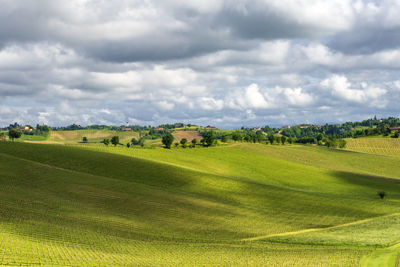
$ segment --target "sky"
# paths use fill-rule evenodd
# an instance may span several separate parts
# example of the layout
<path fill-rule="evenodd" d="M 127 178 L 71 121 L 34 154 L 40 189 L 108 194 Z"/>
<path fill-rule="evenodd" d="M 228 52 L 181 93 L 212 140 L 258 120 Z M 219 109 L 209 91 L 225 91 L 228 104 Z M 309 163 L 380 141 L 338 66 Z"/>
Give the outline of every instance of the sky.
<path fill-rule="evenodd" d="M 229 128 L 244 126 L 277 126 L 305 123 L 323 124 L 367 119 L 375 115 L 379 117 L 400 116 L 400 1 L 390 0 L 375 1 L 347 0 L 158 0 L 0 0 L 0 127 L 15 122 L 34 125 L 38 123 L 59 126 L 72 124 L 155 125 L 180 122 Z"/>

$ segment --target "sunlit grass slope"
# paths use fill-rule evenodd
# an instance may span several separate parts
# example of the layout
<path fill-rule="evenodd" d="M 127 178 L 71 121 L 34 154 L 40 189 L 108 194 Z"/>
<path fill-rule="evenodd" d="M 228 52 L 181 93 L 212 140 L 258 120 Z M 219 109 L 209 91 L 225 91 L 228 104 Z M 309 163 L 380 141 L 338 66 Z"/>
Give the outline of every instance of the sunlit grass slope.
<path fill-rule="evenodd" d="M 50 134 L 49 141 L 58 142 L 65 144 L 75 144 L 82 141 L 82 137 L 87 137 L 89 143 L 94 142 L 99 142 L 106 138 L 112 138 L 112 136 L 119 136 L 121 144 L 129 141 L 133 138 L 138 138 L 139 135 L 138 132 L 128 131 L 124 132 L 120 131 L 102 130 L 75 130 L 73 131 L 51 131 Z"/>
<path fill-rule="evenodd" d="M 400 211 L 400 186 L 395 179 L 387 179 L 379 173 L 360 174 L 353 171 L 329 169 L 270 156 L 258 151 L 261 147 L 254 146 L 257 151 L 251 151 L 252 145 L 195 149 L 133 149 L 108 147 L 81 148 L 62 146 L 0 142 L 0 265 L 63 265 L 74 266 L 169 265 L 316 266 L 354 266 L 377 245 L 386 245 L 382 240 L 390 231 L 382 231 L 371 223 L 381 235 L 381 239 L 358 239 L 357 243 L 339 239 L 330 241 L 330 246 L 320 245 L 323 236 L 302 237 L 291 243 L 286 240 L 269 240 L 268 236 L 312 229 L 327 228 L 319 231 L 330 231 L 339 225 L 372 218 L 380 220 Z M 375 195 L 380 189 L 387 192 L 388 198 L 382 201 Z M 355 227 L 344 226 L 344 235 L 351 236 Z M 393 234 L 387 244 L 396 243 L 398 236 Z M 336 235 L 326 232 L 331 239 Z M 390 221 L 391 228 L 396 221 Z M 396 178 L 394 174 L 387 177 Z"/>
<path fill-rule="evenodd" d="M 386 137 L 388 138 L 357 138 L 353 139 L 353 138 L 346 139 L 347 143 L 346 148 L 350 150 L 363 152 L 366 153 L 377 154 L 400 157 L 400 138 L 392 138 Z"/>

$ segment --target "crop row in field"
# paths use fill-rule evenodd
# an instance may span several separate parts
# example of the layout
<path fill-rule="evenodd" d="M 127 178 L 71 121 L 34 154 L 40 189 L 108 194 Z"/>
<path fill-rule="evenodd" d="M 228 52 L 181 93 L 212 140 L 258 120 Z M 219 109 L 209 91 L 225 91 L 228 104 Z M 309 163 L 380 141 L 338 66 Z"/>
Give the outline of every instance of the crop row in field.
<path fill-rule="evenodd" d="M 350 150 L 368 153 L 375 154 L 387 155 L 392 156 L 400 156 L 400 138 L 357 138 L 353 139 L 346 139 L 347 143 L 346 148 Z"/>
<path fill-rule="evenodd" d="M 120 140 L 122 143 L 130 141 L 133 138 L 138 138 L 140 133 L 136 132 L 130 131 L 125 132 L 121 131 L 99 130 L 76 130 L 72 131 L 51 131 L 49 139 L 51 141 L 70 144 L 75 144 L 82 141 L 83 137 L 87 137 L 88 142 L 99 142 L 106 138 L 110 138 L 113 136 L 119 136 Z"/>
<path fill-rule="evenodd" d="M 400 184 L 375 174 L 375 176 L 320 168 L 265 155 L 257 150 L 270 147 L 263 145 L 252 145 L 195 149 L 131 149 L 119 147 L 80 147 L 44 145 L 20 143 L 0 143 L 0 215 L 0 263 L 4 265 L 31 265 L 35 264 L 81 266 L 136 265 L 163 265 L 322 266 L 333 264 L 340 266 L 355 266 L 361 258 L 374 250 L 373 246 L 383 245 L 380 239 L 359 239 L 357 246 L 340 247 L 348 241 L 335 243 L 334 236 L 328 229 L 323 230 L 335 246 L 325 246 L 315 245 L 323 236 L 304 237 L 300 244 L 277 244 L 278 240 L 260 241 L 257 237 L 316 228 L 324 228 L 399 212 Z M 390 221 L 385 233 L 376 227 L 375 236 L 384 235 L 397 223 Z M 348 238 L 357 233 L 358 229 L 350 227 L 342 234 Z M 376 195 L 376 189 L 387 191 L 387 199 L 381 200 Z M 359 243 L 371 247 L 359 248 Z M 243 241 L 253 237 L 256 241 Z"/>

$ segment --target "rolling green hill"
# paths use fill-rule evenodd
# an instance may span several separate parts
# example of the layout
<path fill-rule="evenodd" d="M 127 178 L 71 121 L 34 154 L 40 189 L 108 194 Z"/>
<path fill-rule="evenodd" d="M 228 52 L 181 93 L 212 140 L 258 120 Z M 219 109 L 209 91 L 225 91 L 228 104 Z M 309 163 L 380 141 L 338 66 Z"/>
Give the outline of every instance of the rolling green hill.
<path fill-rule="evenodd" d="M 400 204 L 400 159 L 306 146 L 273 146 L 246 144 L 221 147 L 190 149 L 131 149 L 120 147 L 80 147 L 4 142 L 0 142 L 0 265 L 114 266 L 182 266 L 207 265 L 232 266 L 356 266 L 360 261 L 364 264 L 395 263 L 398 251 L 396 245 L 400 240 L 399 220 Z M 377 191 L 386 191 L 387 198 L 380 200 Z"/>

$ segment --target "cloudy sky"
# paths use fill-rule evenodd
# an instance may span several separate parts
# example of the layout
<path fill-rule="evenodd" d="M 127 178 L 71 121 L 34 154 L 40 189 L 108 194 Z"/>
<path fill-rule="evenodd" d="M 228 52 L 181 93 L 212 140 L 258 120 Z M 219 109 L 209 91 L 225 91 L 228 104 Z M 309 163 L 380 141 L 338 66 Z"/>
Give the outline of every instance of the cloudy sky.
<path fill-rule="evenodd" d="M 14 122 L 34 124 L 44 123 L 56 126 L 71 124 L 126 124 L 157 125 L 161 123 L 188 122 L 204 125 L 210 124 L 226 128 L 265 125 L 280 126 L 285 124 L 339 122 L 364 119 L 374 116 L 400 116 L 400 0 L 369 1 L 353 0 L 167 0 L 0 0 L 0 127 Z"/>

